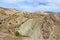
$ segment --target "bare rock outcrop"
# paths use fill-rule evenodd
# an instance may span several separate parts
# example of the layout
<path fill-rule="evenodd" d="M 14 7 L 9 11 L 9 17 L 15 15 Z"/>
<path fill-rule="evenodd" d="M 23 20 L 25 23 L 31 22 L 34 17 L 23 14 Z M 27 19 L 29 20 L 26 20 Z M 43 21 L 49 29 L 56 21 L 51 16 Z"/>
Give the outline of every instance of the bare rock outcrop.
<path fill-rule="evenodd" d="M 21 37 L 25 38 L 24 37 L 28 37 L 26 40 L 31 38 L 38 38 L 38 39 L 42 39 L 43 40 L 44 39 L 44 40 L 60 40 L 60 14 L 54 14 L 54 13 L 34 12 L 35 13 L 23 12 L 23 11 L 20 11 L 15 9 L 11 9 L 11 8 L 0 8 L 0 32 L 2 32 L 2 35 L 3 35 L 3 33 L 5 33 L 4 35 L 8 34 L 13 35 L 14 37 L 11 36 L 6 36 L 7 39 L 6 40 L 9 40 L 9 39 L 15 40 L 14 38 L 15 38 L 16 36 L 18 36 L 17 38 L 18 38 L 17 40 L 20 40 Z M 0 38 L 2 37 L 2 39 L 5 39 L 0 35 Z M 29 38 L 29 37 L 31 37 Z M 23 40 L 21 39 L 21 40 Z M 25 39 L 24 39 L 25 40 Z M 32 39 L 31 40 L 32 40 Z"/>

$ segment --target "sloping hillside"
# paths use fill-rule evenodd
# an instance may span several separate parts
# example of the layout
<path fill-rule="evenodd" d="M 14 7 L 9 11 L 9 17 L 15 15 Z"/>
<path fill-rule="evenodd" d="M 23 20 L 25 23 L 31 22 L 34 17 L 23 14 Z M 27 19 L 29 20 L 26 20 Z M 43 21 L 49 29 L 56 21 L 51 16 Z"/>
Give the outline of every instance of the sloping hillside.
<path fill-rule="evenodd" d="M 0 7 L 0 32 L 3 33 L 12 35 L 16 37 L 16 36 L 19 37 L 28 37 L 42 39 L 47 40 L 45 39 L 50 40 L 60 40 L 60 14 L 56 14 L 52 13 L 54 14 L 50 13 L 38 12 L 28 13 L 30 12 L 24 12 L 19 10 L 8 8 L 4 8 Z M 7 36 L 6 38 L 8 38 Z M 1 35 L 0 34 L 0 36 L 1 36 Z"/>

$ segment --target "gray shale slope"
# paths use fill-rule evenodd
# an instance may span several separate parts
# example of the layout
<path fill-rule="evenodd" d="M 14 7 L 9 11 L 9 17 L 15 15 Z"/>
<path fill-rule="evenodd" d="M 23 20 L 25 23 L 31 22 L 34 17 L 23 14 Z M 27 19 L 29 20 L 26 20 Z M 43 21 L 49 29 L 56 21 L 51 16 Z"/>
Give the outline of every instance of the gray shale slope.
<path fill-rule="evenodd" d="M 5 37 L 6 37 L 6 40 L 8 40 L 10 38 L 11 40 L 17 39 L 17 38 L 15 38 L 16 36 L 18 36 L 18 39 L 21 38 L 23 36 L 24 37 L 38 38 L 38 39 L 42 39 L 43 40 L 44 39 L 44 40 L 60 40 L 60 14 L 56 14 L 57 13 L 33 12 L 34 13 L 24 12 L 24 11 L 16 10 L 16 9 L 11 9 L 11 8 L 2 8 L 2 7 L 0 7 L 0 39 L 3 39 L 4 40 Z M 13 37 L 10 37 L 8 38 L 8 36 L 6 36 L 6 34 L 13 35 L 14 36 L 14 38 Z M 16 35 L 16 32 L 21 35 Z M 2 34 L 3 36 L 1 36 Z M 32 39 L 32 40 L 34 40 Z M 5 36 L 5 37 L 4 36 Z M 7 38 L 8 38 L 8 39 Z M 13 39 L 12 38 L 13 38 Z M 21 40 L 22 40 L 22 39 Z"/>

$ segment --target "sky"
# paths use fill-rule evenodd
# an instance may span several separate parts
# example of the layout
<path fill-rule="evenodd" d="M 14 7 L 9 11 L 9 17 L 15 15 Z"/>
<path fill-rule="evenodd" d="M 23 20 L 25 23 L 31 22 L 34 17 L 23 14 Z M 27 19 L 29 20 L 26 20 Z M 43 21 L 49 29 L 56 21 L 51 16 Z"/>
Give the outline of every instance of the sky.
<path fill-rule="evenodd" d="M 11 8 L 16 8 L 16 9 L 25 11 L 29 12 L 42 11 L 49 11 L 56 12 L 60 12 L 60 0 L 0 0 L 0 7 Z"/>

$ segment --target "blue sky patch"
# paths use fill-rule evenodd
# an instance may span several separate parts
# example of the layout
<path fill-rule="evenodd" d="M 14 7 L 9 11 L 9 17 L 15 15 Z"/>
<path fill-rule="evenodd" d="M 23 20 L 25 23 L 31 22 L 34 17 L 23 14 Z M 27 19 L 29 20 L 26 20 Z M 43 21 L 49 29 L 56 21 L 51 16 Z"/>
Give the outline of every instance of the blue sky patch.
<path fill-rule="evenodd" d="M 15 9 L 26 11 L 30 12 L 39 11 L 51 11 L 56 12 L 60 12 L 60 0 L 0 0 L 0 7 L 13 8 L 17 8 Z"/>

